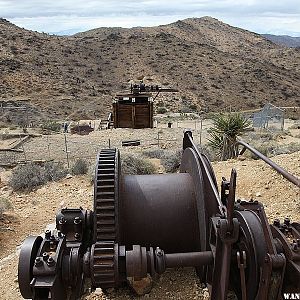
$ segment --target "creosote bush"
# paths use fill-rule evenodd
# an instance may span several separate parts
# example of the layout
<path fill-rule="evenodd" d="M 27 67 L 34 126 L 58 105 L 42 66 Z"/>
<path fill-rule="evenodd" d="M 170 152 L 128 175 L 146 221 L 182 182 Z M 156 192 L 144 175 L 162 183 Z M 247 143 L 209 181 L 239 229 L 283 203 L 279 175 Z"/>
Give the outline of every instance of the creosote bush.
<path fill-rule="evenodd" d="M 161 162 L 164 167 L 166 172 L 169 173 L 174 173 L 178 171 L 180 166 L 182 154 L 182 149 L 177 149 L 179 150 L 171 151 L 170 151 L 167 153 L 165 155 L 161 160 Z"/>
<path fill-rule="evenodd" d="M 140 175 L 151 174 L 156 173 L 156 168 L 149 160 L 145 159 L 142 157 L 135 154 L 123 154 L 121 158 L 122 173 L 124 174 L 131 175 Z"/>
<path fill-rule="evenodd" d="M 255 145 L 254 143 L 254 148 L 256 149 L 264 155 L 268 157 L 271 157 L 282 154 L 290 154 L 295 152 L 300 151 L 300 144 L 298 143 L 293 143 L 281 145 L 277 145 L 274 143 L 266 143 L 259 145 Z M 259 159 L 256 155 L 249 151 L 246 151 L 246 156 L 247 156 L 253 159 Z"/>
<path fill-rule="evenodd" d="M 62 164 L 59 163 L 57 164 L 53 162 L 48 162 L 43 166 L 37 165 L 33 163 L 28 163 L 24 165 L 19 165 L 13 170 L 11 178 L 8 184 L 16 191 L 20 190 L 31 191 L 36 188 L 43 185 L 49 181 L 56 181 L 63 178 L 67 173 Z"/>
<path fill-rule="evenodd" d="M 11 203 L 5 198 L 0 197 L 0 217 L 1 219 L 2 215 L 4 212 L 12 207 Z"/>
<path fill-rule="evenodd" d="M 157 113 L 160 114 L 165 114 L 167 111 L 168 110 L 164 107 L 158 107 L 157 109 Z"/>
<path fill-rule="evenodd" d="M 143 151 L 143 155 L 150 158 L 155 158 L 159 159 L 163 157 L 164 157 L 165 153 L 166 152 L 162 149 L 149 149 L 151 150 L 147 150 Z"/>
<path fill-rule="evenodd" d="M 60 132 L 61 128 L 62 128 L 61 124 L 54 121 L 48 121 L 44 122 L 41 126 L 42 130 L 47 131 Z"/>
<path fill-rule="evenodd" d="M 88 173 L 89 169 L 89 168 L 88 164 L 86 160 L 79 158 L 81 159 L 77 159 L 71 170 L 71 173 L 74 175 L 83 175 Z"/>
<path fill-rule="evenodd" d="M 57 181 L 63 178 L 67 175 L 68 171 L 66 170 L 61 162 L 56 163 L 54 162 L 46 162 L 44 166 L 45 176 L 47 181 Z"/>

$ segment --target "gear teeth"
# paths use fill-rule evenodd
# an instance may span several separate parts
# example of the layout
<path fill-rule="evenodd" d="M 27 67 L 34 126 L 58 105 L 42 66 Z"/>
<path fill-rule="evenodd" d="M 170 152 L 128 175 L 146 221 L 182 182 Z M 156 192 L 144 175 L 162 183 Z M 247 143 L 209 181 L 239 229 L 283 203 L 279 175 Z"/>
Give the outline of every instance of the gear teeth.
<path fill-rule="evenodd" d="M 94 201 L 95 223 L 94 236 L 96 243 L 92 246 L 91 253 L 91 275 L 92 283 L 94 287 L 108 288 L 115 287 L 117 283 L 116 275 L 118 271 L 115 260 L 115 246 L 117 236 L 116 231 L 116 182 L 118 174 L 117 157 L 118 153 L 116 149 L 102 149 L 97 158 L 97 162 L 95 178 Z"/>
<path fill-rule="evenodd" d="M 100 286 L 100 287 L 105 289 L 108 288 L 115 287 L 116 280 L 115 275 L 115 258 L 114 241 L 107 241 L 105 242 L 97 242 L 92 246 L 93 260 L 92 270 L 91 274 L 93 274 L 92 279 L 93 286 L 96 287 Z"/>
<path fill-rule="evenodd" d="M 116 237 L 115 202 L 115 194 L 116 166 L 116 157 L 117 153 L 116 149 L 103 149 L 98 156 L 98 160 L 96 168 L 95 190 L 94 195 L 94 207 L 96 214 L 96 229 L 95 233 L 96 241 L 114 240 L 115 242 Z"/>

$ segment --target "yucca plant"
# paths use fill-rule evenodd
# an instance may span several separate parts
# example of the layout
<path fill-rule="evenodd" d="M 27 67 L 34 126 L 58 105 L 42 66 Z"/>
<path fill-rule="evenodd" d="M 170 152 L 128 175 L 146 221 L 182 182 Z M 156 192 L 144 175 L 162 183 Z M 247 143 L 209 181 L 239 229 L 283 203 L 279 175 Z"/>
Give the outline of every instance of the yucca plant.
<path fill-rule="evenodd" d="M 213 122 L 213 127 L 208 130 L 209 136 L 209 146 L 216 150 L 218 155 L 221 160 L 226 160 L 232 158 L 237 157 L 238 153 L 238 148 L 236 144 L 237 136 L 245 132 L 249 127 L 250 121 L 245 119 L 241 114 L 237 113 L 230 113 L 228 114 L 220 114 L 216 115 L 212 118 Z"/>

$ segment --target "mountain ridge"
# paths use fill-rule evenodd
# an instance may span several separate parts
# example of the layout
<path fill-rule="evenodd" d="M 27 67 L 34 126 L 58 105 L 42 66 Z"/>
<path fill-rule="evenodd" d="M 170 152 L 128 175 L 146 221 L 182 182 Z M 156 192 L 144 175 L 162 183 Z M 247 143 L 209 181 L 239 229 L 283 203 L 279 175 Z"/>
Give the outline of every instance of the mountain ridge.
<path fill-rule="evenodd" d="M 69 36 L 53 36 L 43 33 L 22 29 L 4 20 L 0 21 L 0 99 L 28 99 L 30 103 L 43 111 L 46 117 L 57 118 L 85 118 L 104 115 L 111 110 L 111 104 L 114 93 L 129 86 L 131 81 L 144 79 L 146 84 L 158 84 L 166 87 L 171 86 L 180 90 L 178 94 L 162 95 L 157 102 L 171 111 L 204 110 L 221 111 L 229 107 L 240 109 L 258 108 L 268 102 L 281 106 L 300 106 L 300 52 L 296 49 L 290 49 L 274 44 L 258 34 L 228 25 L 210 17 L 179 20 L 170 24 L 151 27 L 117 28 L 99 28 Z"/>
<path fill-rule="evenodd" d="M 262 36 L 263 36 L 274 43 L 278 45 L 295 48 L 296 47 L 300 47 L 300 37 L 295 37 L 287 35 L 280 35 L 266 34 L 262 34 Z"/>

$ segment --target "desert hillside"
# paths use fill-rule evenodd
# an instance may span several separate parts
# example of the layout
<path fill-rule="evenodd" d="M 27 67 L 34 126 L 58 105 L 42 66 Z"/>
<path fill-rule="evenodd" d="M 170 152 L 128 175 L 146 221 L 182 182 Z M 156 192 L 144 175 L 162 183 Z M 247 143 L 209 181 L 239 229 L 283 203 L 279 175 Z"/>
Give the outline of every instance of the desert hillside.
<path fill-rule="evenodd" d="M 110 111 L 112 96 L 115 92 L 128 86 L 130 81 L 143 79 L 146 83 L 178 88 L 180 93 L 163 96 L 159 98 L 168 109 L 174 111 L 201 110 L 205 108 L 211 111 L 221 110 L 225 108 L 246 109 L 259 107 L 269 102 L 282 106 L 300 106 L 300 49 L 289 49 L 276 45 L 257 34 L 230 26 L 210 17 L 188 19 L 163 26 L 143 28 L 139 27 L 130 29 L 116 28 L 100 28 L 70 36 L 54 36 L 22 29 L 10 23 L 4 19 L 0 19 L 0 100 L 28 100 L 26 104 L 36 116 L 47 118 L 63 118 L 68 119 L 100 117 Z"/>

